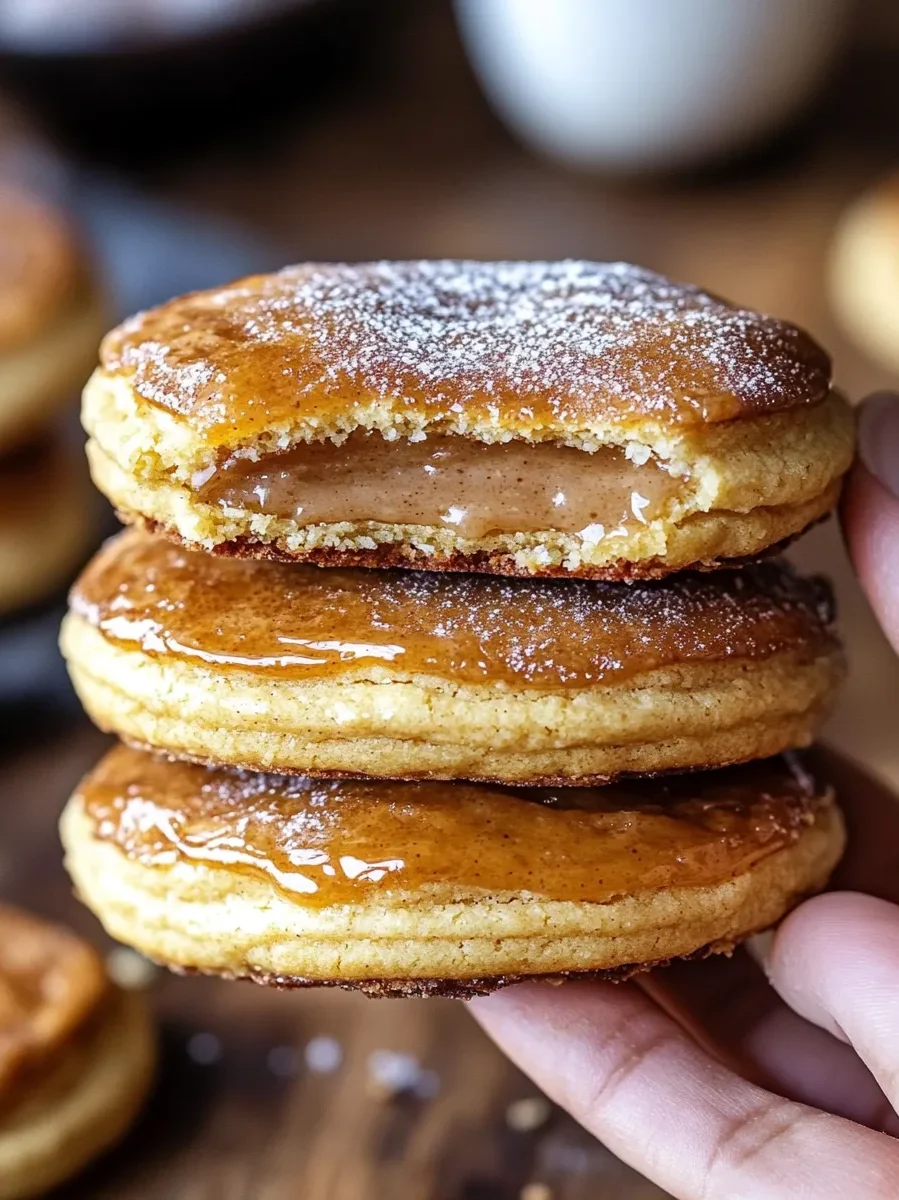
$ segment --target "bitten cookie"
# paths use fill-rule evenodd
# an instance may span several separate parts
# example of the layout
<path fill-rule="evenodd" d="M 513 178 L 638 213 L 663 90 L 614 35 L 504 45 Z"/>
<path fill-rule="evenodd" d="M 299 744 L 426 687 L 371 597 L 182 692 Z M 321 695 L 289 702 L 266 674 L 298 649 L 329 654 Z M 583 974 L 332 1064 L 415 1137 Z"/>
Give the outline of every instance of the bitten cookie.
<path fill-rule="evenodd" d="M 62 215 L 51 206 L 26 191 L 0 185 L 0 455 L 33 438 L 82 387 L 96 361 L 96 347 L 108 316 L 78 242 Z"/>
<path fill-rule="evenodd" d="M 124 517 L 209 551 L 319 563 L 621 579 L 659 576 L 691 566 L 709 568 L 756 556 L 794 537 L 831 510 L 853 453 L 853 425 L 846 403 L 832 391 L 829 357 L 800 329 L 628 264 L 438 261 L 299 266 L 175 300 L 136 317 L 108 335 L 82 406 L 93 476 Z"/>

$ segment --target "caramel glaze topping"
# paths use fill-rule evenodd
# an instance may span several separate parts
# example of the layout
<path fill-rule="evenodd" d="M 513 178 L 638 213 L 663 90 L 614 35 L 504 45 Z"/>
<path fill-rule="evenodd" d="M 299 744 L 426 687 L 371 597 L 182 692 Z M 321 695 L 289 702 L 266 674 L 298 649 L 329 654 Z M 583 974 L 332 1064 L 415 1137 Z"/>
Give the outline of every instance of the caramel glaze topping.
<path fill-rule="evenodd" d="M 39 1068 L 52 1053 L 70 1040 L 93 1014 L 104 997 L 108 982 L 95 950 L 68 931 L 5 905 L 0 905 L 0 1102 L 6 1101 L 24 1071 Z"/>
<path fill-rule="evenodd" d="M 233 446 L 280 426 L 304 424 L 312 437 L 329 423 L 349 430 L 377 405 L 382 418 L 423 422 L 461 433 L 481 424 L 511 436 L 556 437 L 610 423 L 626 427 L 646 418 L 686 426 L 758 416 L 824 400 L 832 374 L 827 354 L 806 334 L 788 323 L 731 305 L 712 295 L 629 264 L 577 262 L 480 262 L 448 260 L 358 264 L 306 264 L 179 298 L 130 320 L 107 336 L 100 356 L 106 372 L 127 377 L 139 396 L 183 417 L 212 446 Z"/>
<path fill-rule="evenodd" d="M 129 857 L 148 866 L 166 867 L 184 861 L 265 878 L 305 905 L 323 906 L 376 900 L 379 895 L 439 886 L 444 893 L 494 895 L 525 894 L 557 901 L 605 902 L 636 890 L 713 885 L 733 877 L 796 840 L 830 794 L 811 777 L 796 757 L 700 774 L 597 788 L 552 790 L 446 783 L 327 782 L 207 768 L 164 759 L 120 745 L 108 754 L 82 784 L 78 793 L 98 838 L 114 843 Z"/>
<path fill-rule="evenodd" d="M 229 559 L 185 549 L 133 529 L 112 540 L 91 563 L 71 592 L 70 607 L 116 645 L 223 669 L 237 668 L 304 680 L 369 674 L 380 667 L 393 676 L 435 675 L 452 682 L 540 688 L 579 688 L 678 663 L 766 658 L 789 650 L 814 657 L 836 648 L 830 593 L 824 581 L 800 578 L 785 564 L 767 563 L 736 572 L 681 576 L 664 582 L 621 585 L 588 581 L 530 580 L 414 572 L 323 569 L 303 565 Z"/>

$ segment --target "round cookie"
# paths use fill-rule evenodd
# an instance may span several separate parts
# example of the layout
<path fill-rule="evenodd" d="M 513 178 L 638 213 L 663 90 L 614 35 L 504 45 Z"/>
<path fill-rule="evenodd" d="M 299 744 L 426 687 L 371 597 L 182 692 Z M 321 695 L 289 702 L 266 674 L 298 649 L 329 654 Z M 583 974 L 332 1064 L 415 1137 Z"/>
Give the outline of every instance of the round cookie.
<path fill-rule="evenodd" d="M 759 555 L 794 537 L 831 510 L 853 453 L 852 419 L 844 400 L 830 391 L 830 362 L 818 345 L 795 327 L 628 264 L 435 262 L 305 265 L 178 299 L 134 318 L 107 336 L 82 405 L 93 477 L 125 518 L 221 554 L 275 557 L 316 563 L 618 579 L 660 576 L 689 566 L 712 567 Z"/>
<path fill-rule="evenodd" d="M 0 454 L 32 438 L 83 385 L 95 362 L 97 343 L 102 334 L 106 310 L 83 259 L 82 250 L 63 216 L 46 202 L 23 190 L 6 185 L 0 187 Z"/>
<path fill-rule="evenodd" d="M 106 545 L 72 590 L 61 642 L 74 683 L 92 719 L 127 740 L 196 760 L 304 774 L 489 779 L 513 782 L 598 782 L 623 773 L 690 769 L 764 757 L 810 742 L 845 672 L 828 587 L 820 580 L 803 580 L 783 563 L 627 586 L 591 581 L 527 580 L 410 572 L 345 571 L 227 559 L 189 551 L 132 529 Z"/>
<path fill-rule="evenodd" d="M 830 262 L 830 296 L 835 313 L 855 342 L 876 360 L 894 372 L 899 373 L 899 175 L 894 175 L 857 199 L 842 216 L 833 239 Z"/>
<path fill-rule="evenodd" d="M 42 1194 L 76 1173 L 126 1132 L 146 1097 L 154 1067 L 155 1049 L 149 1014 L 142 996 L 112 987 L 95 952 L 72 933 L 6 906 L 0 908 L 0 1200 L 20 1200 Z"/>
<path fill-rule="evenodd" d="M 776 922 L 799 898 L 822 887 L 843 849 L 843 826 L 831 790 L 794 758 L 675 779 L 577 790 L 515 789 L 456 783 L 317 782 L 301 778 L 237 773 L 174 762 L 120 746 L 109 753 L 75 792 L 61 820 L 66 862 L 80 895 L 112 935 L 177 970 L 194 970 L 289 986 L 317 983 L 360 988 L 373 994 L 475 994 L 524 978 L 589 974 L 620 978 L 676 957 L 729 950 L 741 939 Z"/>
<path fill-rule="evenodd" d="M 95 497 L 79 453 L 59 435 L 0 459 L 0 617 L 41 600 L 64 586 L 85 559 L 95 531 Z"/>

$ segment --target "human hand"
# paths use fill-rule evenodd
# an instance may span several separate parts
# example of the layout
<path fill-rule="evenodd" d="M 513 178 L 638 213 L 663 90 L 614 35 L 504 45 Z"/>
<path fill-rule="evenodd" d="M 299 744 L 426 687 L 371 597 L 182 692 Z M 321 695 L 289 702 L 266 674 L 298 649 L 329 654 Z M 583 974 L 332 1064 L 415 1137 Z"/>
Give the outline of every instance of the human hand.
<path fill-rule="evenodd" d="M 807 901 L 782 923 L 769 945 L 763 969 L 744 950 L 727 959 L 677 965 L 626 984 L 570 983 L 556 989 L 539 984 L 521 985 L 472 1002 L 471 1011 L 490 1035 L 544 1090 L 622 1159 L 682 1200 L 740 1197 L 750 1200 L 894 1200 L 899 1192 L 899 861 L 899 804 L 893 794 L 843 758 L 821 751 L 825 768 L 844 799 L 851 847 L 833 882 L 841 890 Z M 873 607 L 894 647 L 899 651 L 899 396 L 872 397 L 861 410 L 861 462 L 849 482 L 842 516 L 850 552 Z"/>

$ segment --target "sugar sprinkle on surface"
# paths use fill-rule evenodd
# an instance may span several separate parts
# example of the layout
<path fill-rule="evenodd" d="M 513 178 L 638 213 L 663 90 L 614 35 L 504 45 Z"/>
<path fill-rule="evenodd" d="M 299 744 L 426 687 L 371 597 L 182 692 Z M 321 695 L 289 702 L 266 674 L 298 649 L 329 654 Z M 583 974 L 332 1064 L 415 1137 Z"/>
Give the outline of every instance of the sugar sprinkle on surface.
<path fill-rule="evenodd" d="M 487 262 L 440 260 L 294 266 L 217 290 L 184 297 L 128 321 L 103 344 L 106 369 L 129 373 L 139 394 L 207 424 L 257 422 L 292 411 L 298 416 L 369 403 L 420 410 L 429 418 L 492 420 L 511 427 L 546 422 L 581 426 L 598 417 L 634 412 L 693 423 L 771 412 L 823 399 L 830 385 L 828 356 L 804 333 L 788 323 L 732 305 L 707 292 L 626 263 L 558 262 Z"/>

